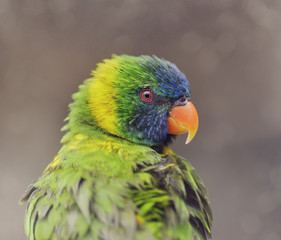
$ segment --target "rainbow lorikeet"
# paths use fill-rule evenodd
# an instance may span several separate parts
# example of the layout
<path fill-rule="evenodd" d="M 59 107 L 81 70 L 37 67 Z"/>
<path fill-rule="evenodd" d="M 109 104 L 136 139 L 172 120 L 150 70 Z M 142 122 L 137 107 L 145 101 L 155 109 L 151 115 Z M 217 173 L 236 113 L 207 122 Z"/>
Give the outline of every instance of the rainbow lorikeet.
<path fill-rule="evenodd" d="M 79 87 L 79 91 L 73 95 L 74 102 L 70 104 L 70 112 L 63 130 L 67 132 L 61 141 L 63 145 L 54 159 L 48 166 L 39 179 L 29 186 L 20 202 L 28 202 L 25 220 L 25 229 L 28 239 L 36 240 L 55 239 L 136 240 L 162 239 L 169 240 L 204 240 L 210 238 L 212 217 L 205 189 L 201 180 L 191 165 L 184 159 L 174 153 L 167 146 L 175 135 L 188 132 L 187 142 L 191 141 L 198 129 L 198 117 L 195 107 L 190 101 L 190 86 L 184 74 L 173 64 L 157 57 L 143 56 L 113 55 L 111 59 L 103 60 L 92 73 L 92 77 L 88 79 Z"/>

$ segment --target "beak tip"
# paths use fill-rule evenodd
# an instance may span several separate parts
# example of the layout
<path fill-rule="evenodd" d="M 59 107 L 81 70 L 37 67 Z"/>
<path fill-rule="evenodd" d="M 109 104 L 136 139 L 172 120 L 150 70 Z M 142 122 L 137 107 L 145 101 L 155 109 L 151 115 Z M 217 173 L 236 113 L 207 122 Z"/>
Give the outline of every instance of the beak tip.
<path fill-rule="evenodd" d="M 188 134 L 187 137 L 185 144 L 189 144 L 193 139 L 195 136 L 197 132 L 198 127 L 198 123 L 197 121 L 197 125 L 195 129 L 193 129 L 186 134 Z"/>
<path fill-rule="evenodd" d="M 192 138 L 189 132 L 186 140 L 185 142 L 186 146 L 188 144 L 192 141 L 193 137 Z"/>

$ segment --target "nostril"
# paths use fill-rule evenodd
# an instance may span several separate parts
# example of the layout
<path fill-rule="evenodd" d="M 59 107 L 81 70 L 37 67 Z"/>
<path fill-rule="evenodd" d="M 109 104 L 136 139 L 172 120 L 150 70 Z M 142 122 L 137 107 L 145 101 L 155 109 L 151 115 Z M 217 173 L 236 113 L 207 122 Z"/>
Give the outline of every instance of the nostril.
<path fill-rule="evenodd" d="M 180 100 L 181 103 L 187 103 L 188 99 L 186 97 L 182 97 Z"/>
<path fill-rule="evenodd" d="M 178 99 L 174 104 L 174 106 L 182 106 L 186 105 L 189 100 L 189 98 L 187 97 L 182 97 Z"/>
<path fill-rule="evenodd" d="M 184 96 L 180 98 L 179 98 L 173 102 L 173 103 L 174 108 L 176 106 L 183 106 L 187 104 L 190 100 L 190 96 Z"/>
<path fill-rule="evenodd" d="M 178 102 L 179 105 L 184 105 L 188 102 L 188 98 L 187 97 L 183 97 L 179 99 Z"/>

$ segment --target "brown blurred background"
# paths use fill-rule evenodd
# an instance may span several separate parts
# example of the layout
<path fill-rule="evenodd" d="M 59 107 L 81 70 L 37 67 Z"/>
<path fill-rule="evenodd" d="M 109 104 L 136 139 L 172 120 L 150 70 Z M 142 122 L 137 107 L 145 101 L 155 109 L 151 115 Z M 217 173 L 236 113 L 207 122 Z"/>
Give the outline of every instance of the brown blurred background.
<path fill-rule="evenodd" d="M 172 148 L 185 157 L 194 165 L 206 184 L 212 204 L 214 216 L 213 240 L 281 240 L 281 56 L 281 0 L 217 0 L 209 1 L 199 0 L 155 1 L 126 0 L 122 1 L 59 0 L 14 0 L 0 0 L 0 106 L 1 110 L 0 125 L 0 180 L 1 187 L 0 196 L 0 239 L 24 239 L 23 220 L 25 208 L 18 205 L 18 201 L 28 184 L 40 174 L 60 148 L 61 128 L 68 111 L 67 105 L 71 102 L 71 95 L 101 60 L 110 57 L 112 53 L 138 55 L 143 54 L 156 55 L 174 62 L 187 75 L 192 87 L 192 98 L 199 112 L 200 126 L 198 134 L 194 141 L 186 147 L 184 144 L 185 136 L 179 137 Z"/>

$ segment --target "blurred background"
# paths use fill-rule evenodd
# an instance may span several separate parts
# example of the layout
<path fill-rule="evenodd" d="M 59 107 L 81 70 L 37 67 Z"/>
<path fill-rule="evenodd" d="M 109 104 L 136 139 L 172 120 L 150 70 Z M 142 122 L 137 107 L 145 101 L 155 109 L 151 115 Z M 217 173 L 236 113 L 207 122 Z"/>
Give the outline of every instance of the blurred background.
<path fill-rule="evenodd" d="M 0 160 L 0 213 L 0 239 L 25 239 L 23 225 L 25 206 L 18 206 L 18 200 L 29 184 L 38 177 L 60 148 L 60 139 L 63 134 L 60 129 L 67 114 L 71 96 L 82 82 L 102 59 L 110 57 L 112 53 L 137 55 L 146 54 L 150 55 L 154 54 L 174 62 L 187 76 L 192 86 L 192 100 L 199 111 L 200 123 L 199 132 L 190 145 L 184 145 L 185 136 L 180 136 L 172 147 L 175 151 L 189 160 L 196 168 L 206 185 L 212 204 L 214 217 L 213 240 L 281 240 L 281 51 L 281 0 L 220 0 L 206 1 L 202 0 L 154 1 L 126 0 L 122 1 L 58 0 L 14 0 L 0 0 Z"/>

